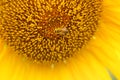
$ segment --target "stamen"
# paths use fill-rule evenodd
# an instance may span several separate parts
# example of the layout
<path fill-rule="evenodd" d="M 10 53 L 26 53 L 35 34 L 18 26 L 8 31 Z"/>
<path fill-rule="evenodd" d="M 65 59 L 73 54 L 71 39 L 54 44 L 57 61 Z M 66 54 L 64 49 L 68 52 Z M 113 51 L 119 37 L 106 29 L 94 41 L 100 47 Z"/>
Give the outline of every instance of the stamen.
<path fill-rule="evenodd" d="M 64 62 L 73 56 L 77 54 L 75 53 L 80 50 L 83 46 L 85 46 L 92 37 L 98 27 L 101 9 L 101 0 L 6 0 L 1 2 L 0 3 L 0 9 L 1 7 L 0 14 L 0 35 L 5 42 L 10 46 L 14 48 L 14 50 L 18 52 L 19 55 L 21 55 L 34 62 L 41 63 L 49 63 L 54 64 L 60 62 Z"/>

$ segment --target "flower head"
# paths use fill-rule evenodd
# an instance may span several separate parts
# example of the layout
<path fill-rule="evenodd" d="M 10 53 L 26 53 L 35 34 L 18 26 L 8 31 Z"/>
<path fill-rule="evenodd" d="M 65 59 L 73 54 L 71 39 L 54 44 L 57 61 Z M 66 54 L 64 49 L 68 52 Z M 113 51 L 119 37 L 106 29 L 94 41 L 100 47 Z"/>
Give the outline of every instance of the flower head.
<path fill-rule="evenodd" d="M 120 38 L 119 36 L 120 32 L 119 23 L 120 18 L 119 15 L 120 1 L 116 0 L 114 2 L 111 0 L 107 1 L 107 0 L 101 1 L 103 0 L 13 0 L 15 1 L 9 0 L 1 1 L 0 2 L 0 39 L 1 37 L 0 46 L 0 73 L 1 79 L 7 80 L 9 79 L 14 80 L 18 79 L 23 80 L 63 80 L 103 80 L 111 80 L 109 73 L 107 72 L 108 68 L 116 77 L 116 78 L 120 79 L 119 74 L 120 76 L 119 69 L 120 53 L 119 42 Z"/>

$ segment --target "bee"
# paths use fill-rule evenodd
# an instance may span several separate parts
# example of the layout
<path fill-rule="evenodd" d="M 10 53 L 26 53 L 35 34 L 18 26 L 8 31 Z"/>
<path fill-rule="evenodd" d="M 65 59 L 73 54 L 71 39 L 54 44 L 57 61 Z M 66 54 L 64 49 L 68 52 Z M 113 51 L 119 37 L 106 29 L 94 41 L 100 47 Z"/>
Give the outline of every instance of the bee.
<path fill-rule="evenodd" d="M 66 27 L 62 27 L 64 28 L 57 28 L 55 29 L 55 33 L 59 35 L 66 35 L 64 34 L 68 33 L 68 31 Z"/>

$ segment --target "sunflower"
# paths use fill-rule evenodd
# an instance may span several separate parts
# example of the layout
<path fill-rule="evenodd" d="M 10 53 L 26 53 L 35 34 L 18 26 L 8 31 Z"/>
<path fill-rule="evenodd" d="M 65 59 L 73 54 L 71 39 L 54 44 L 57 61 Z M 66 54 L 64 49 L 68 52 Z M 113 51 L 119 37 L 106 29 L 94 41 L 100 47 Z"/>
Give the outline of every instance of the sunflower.
<path fill-rule="evenodd" d="M 110 80 L 112 79 L 110 75 L 112 73 L 116 79 L 120 80 L 120 63 L 119 65 L 120 59 L 120 49 L 119 45 L 120 37 L 120 15 L 119 17 L 120 11 L 120 1 L 118 0 L 61 0 L 1 0 L 0 3 L 0 80 Z"/>

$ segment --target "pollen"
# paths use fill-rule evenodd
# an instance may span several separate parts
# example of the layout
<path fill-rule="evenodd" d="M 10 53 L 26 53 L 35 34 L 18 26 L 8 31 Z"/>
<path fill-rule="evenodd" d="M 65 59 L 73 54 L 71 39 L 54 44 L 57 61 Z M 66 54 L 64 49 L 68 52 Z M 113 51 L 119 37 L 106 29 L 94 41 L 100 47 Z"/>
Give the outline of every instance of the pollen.
<path fill-rule="evenodd" d="M 77 54 L 75 53 L 77 52 L 84 46 L 85 46 L 92 37 L 98 27 L 101 10 L 101 0 L 5 0 L 0 2 L 0 37 L 11 47 L 16 51 L 18 52 L 18 55 L 21 55 L 26 58 L 34 62 L 41 63 L 54 63 L 63 62 Z"/>

